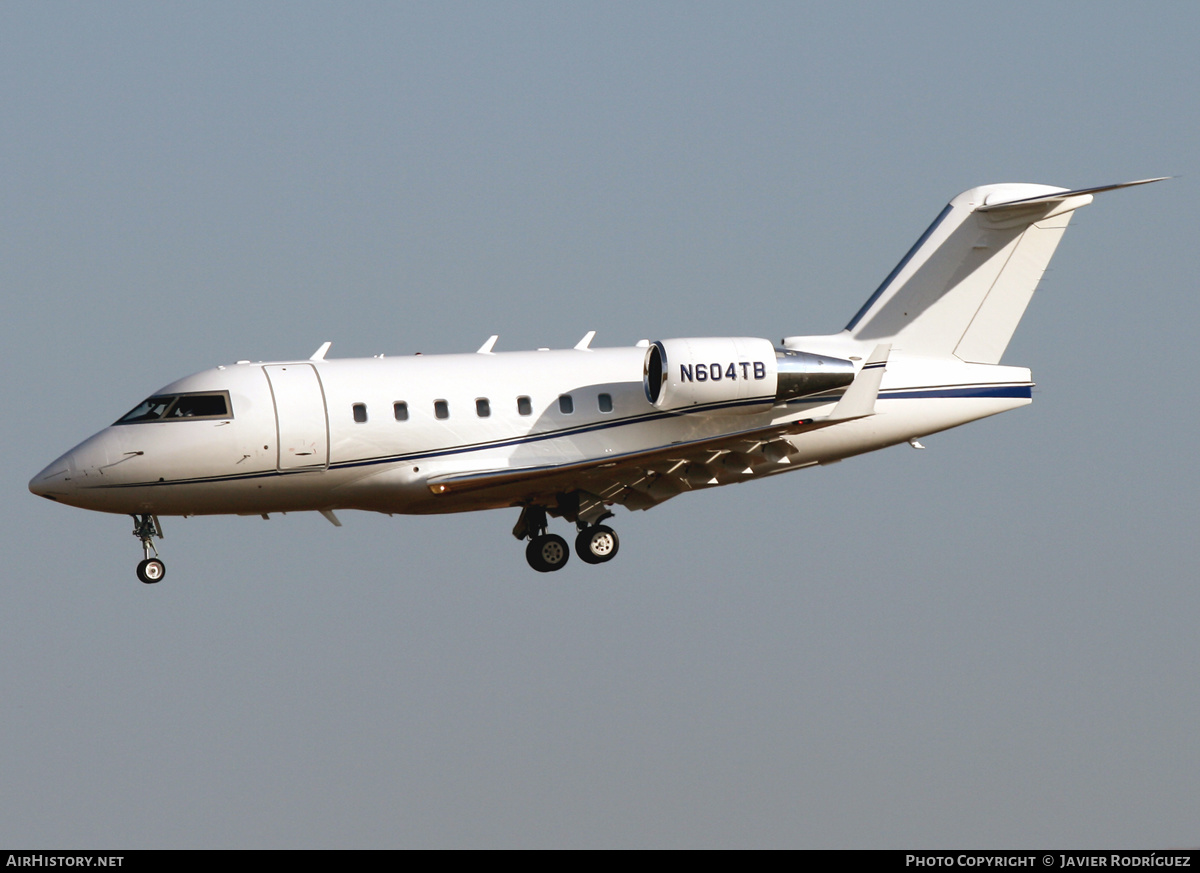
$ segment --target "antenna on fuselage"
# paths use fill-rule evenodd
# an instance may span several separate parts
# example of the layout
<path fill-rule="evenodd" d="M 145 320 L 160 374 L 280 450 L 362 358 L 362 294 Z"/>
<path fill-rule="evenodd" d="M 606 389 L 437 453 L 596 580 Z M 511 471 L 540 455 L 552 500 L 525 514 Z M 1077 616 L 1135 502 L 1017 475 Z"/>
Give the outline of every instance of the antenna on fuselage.
<path fill-rule="evenodd" d="M 498 335 L 491 335 L 477 351 L 477 354 L 493 354 L 492 350 L 498 339 Z"/>
<path fill-rule="evenodd" d="M 596 330 L 589 330 L 584 336 L 574 347 L 577 350 L 590 350 L 589 347 L 591 342 L 596 334 Z"/>
<path fill-rule="evenodd" d="M 332 341 L 325 341 L 309 359 L 311 361 L 324 361 L 325 355 L 332 345 Z"/>

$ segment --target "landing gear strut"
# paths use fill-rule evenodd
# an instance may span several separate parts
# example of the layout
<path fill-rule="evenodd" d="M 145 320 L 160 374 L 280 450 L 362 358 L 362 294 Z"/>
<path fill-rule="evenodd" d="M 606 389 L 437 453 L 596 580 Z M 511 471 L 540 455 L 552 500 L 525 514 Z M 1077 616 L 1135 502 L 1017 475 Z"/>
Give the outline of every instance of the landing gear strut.
<path fill-rule="evenodd" d="M 156 515 L 133 515 L 134 525 L 133 535 L 139 538 L 143 548 L 144 558 L 137 566 L 137 576 L 140 581 L 146 584 L 155 584 L 165 576 L 165 565 L 159 558 L 153 542 L 154 537 L 163 538 L 163 533 Z"/>
<path fill-rule="evenodd" d="M 529 540 L 526 550 L 526 558 L 531 567 L 540 572 L 554 572 L 564 567 L 570 556 L 570 549 L 565 538 L 547 532 L 547 512 L 543 506 L 525 506 L 513 531 L 514 538 Z M 579 531 L 575 541 L 575 550 L 581 560 L 589 564 L 602 564 L 615 557 L 619 548 L 619 538 L 614 530 L 600 523 L 613 515 L 597 500 L 597 508 L 588 513 L 588 520 L 584 518 L 582 513 L 561 513 L 577 524 Z"/>

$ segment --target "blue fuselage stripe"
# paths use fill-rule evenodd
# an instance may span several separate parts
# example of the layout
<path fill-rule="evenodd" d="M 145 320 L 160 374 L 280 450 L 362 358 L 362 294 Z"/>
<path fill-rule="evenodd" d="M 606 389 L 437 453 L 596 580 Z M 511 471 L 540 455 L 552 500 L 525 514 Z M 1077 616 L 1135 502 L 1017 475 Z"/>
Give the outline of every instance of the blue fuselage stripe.
<path fill-rule="evenodd" d="M 884 392 L 879 396 L 884 399 L 937 398 L 1032 398 L 1032 385 L 1004 385 L 913 389 Z"/>

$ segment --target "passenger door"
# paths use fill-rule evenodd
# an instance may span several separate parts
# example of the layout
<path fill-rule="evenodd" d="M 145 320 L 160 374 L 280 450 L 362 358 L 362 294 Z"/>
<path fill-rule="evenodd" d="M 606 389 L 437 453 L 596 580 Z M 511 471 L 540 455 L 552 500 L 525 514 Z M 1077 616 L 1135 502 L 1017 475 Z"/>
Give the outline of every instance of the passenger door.
<path fill-rule="evenodd" d="M 324 469 L 328 467 L 329 453 L 328 421 L 324 393 L 315 367 L 307 362 L 281 365 L 268 365 L 263 367 L 270 383 L 277 420 L 278 450 L 277 469 L 281 471 L 304 469 Z"/>

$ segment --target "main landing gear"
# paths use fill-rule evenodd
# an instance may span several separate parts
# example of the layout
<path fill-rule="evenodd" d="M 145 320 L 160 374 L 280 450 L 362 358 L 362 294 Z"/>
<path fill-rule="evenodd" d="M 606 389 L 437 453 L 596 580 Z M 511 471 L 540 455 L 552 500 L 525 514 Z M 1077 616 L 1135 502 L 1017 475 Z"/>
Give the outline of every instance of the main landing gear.
<path fill-rule="evenodd" d="M 544 507 L 528 506 L 523 508 L 520 518 L 512 533 L 519 539 L 530 539 L 526 549 L 526 558 L 530 566 L 539 572 L 554 572 L 565 566 L 570 556 L 570 550 L 566 540 L 561 536 L 547 532 L 547 517 Z M 611 513 L 605 511 L 590 522 L 578 515 L 575 519 L 579 531 L 575 541 L 575 552 L 587 564 L 605 563 L 615 557 L 619 548 L 619 539 L 615 531 L 599 522 L 611 517 Z"/>
<path fill-rule="evenodd" d="M 144 558 L 137 566 L 137 576 L 140 581 L 146 584 L 155 584 L 165 576 L 165 565 L 159 558 L 153 542 L 154 537 L 163 538 L 163 533 L 156 515 L 133 515 L 134 525 L 133 535 L 139 538 L 143 548 Z"/>

